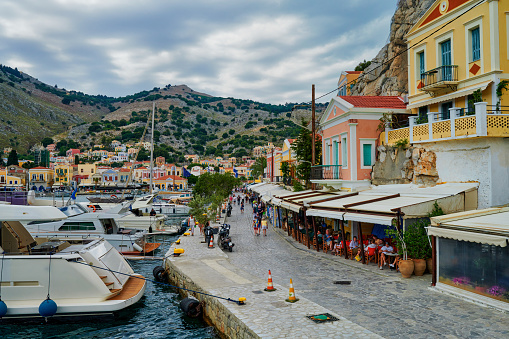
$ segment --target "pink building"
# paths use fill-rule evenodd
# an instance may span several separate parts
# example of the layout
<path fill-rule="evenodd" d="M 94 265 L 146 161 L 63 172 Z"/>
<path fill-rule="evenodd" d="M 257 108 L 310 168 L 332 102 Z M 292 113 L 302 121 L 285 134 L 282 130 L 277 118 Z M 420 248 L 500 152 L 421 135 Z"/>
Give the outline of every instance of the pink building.
<path fill-rule="evenodd" d="M 385 114 L 398 115 L 398 120 L 404 120 L 409 115 L 404 99 L 398 96 L 338 96 L 332 98 L 319 123 L 322 131 L 322 166 L 313 167 L 310 181 L 320 184 L 326 184 L 333 187 L 354 190 L 369 186 L 370 182 L 372 167 L 374 165 L 378 138 L 383 128 L 379 129 L 380 119 Z"/>

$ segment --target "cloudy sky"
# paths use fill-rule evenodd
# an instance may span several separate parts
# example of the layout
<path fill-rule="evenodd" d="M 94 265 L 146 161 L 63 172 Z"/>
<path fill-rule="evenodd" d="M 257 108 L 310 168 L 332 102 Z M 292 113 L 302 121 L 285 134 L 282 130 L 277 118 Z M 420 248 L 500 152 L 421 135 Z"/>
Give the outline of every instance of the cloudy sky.
<path fill-rule="evenodd" d="M 341 71 L 353 69 L 362 59 L 371 60 L 387 41 L 391 17 L 396 7 L 396 0 L 202 0 L 0 0 L 0 63 L 17 68 L 49 84 L 93 94 L 120 96 L 167 85 L 186 84 L 195 90 L 218 96 L 251 99 L 269 103 L 302 102 L 311 99 L 311 84 L 315 83 L 317 96 L 334 89 Z"/>

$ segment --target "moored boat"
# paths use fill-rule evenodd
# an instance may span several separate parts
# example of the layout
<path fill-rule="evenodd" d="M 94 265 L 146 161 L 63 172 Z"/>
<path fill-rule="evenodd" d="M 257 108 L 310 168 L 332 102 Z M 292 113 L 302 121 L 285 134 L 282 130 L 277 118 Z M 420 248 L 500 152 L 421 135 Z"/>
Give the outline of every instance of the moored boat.
<path fill-rule="evenodd" d="M 0 243 L 0 251 L 4 254 L 0 257 L 1 299 L 6 305 L 6 313 L 0 315 L 3 319 L 14 319 L 46 316 L 76 316 L 112 313 L 136 303 L 144 294 L 146 282 L 142 276 L 135 274 L 129 264 L 115 248 L 104 239 L 98 238 L 71 239 L 67 238 L 34 238 L 22 224 L 21 221 L 37 220 L 66 220 L 67 216 L 54 207 L 14 206 L 0 205 L 1 236 Z M 56 309 L 46 307 L 49 302 L 44 301 L 50 298 L 56 305 Z"/>

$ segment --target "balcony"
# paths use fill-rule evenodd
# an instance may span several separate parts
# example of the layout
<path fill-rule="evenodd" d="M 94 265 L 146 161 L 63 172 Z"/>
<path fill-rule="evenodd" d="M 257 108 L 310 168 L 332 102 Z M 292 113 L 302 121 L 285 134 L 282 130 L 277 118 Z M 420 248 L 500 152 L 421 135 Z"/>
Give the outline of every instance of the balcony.
<path fill-rule="evenodd" d="M 417 124 L 417 117 L 410 117 L 410 126 L 405 128 L 393 129 L 388 128 L 381 134 L 381 142 L 387 145 L 393 145 L 402 140 L 406 139 L 410 144 L 414 144 L 444 140 L 480 137 L 509 137 L 509 107 L 500 107 L 488 106 L 486 102 L 475 103 L 475 112 L 466 112 L 461 108 L 451 108 L 449 116 L 446 120 L 444 114 L 432 112 L 428 113 L 428 121 L 425 123 Z"/>
<path fill-rule="evenodd" d="M 456 90 L 458 82 L 458 65 L 444 65 L 425 72 L 421 74 L 421 84 L 419 90 L 423 91 L 433 96 L 434 96 L 436 92 L 442 91 L 446 89 Z"/>
<path fill-rule="evenodd" d="M 317 166 L 312 166 L 311 169 L 311 175 L 310 179 L 313 180 L 341 180 L 342 176 L 341 165 L 319 165 Z"/>

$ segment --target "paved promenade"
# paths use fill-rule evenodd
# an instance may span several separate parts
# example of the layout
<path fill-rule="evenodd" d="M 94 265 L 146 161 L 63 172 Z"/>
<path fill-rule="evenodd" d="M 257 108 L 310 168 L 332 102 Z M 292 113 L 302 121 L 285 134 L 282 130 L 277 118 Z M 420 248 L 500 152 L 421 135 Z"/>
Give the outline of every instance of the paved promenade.
<path fill-rule="evenodd" d="M 186 251 L 182 257 L 170 258 L 171 262 L 207 292 L 229 298 L 247 297 L 247 304 L 242 306 L 226 301 L 220 302 L 240 319 L 258 336 L 264 338 L 339 338 L 343 337 L 432 338 L 473 338 L 478 337 L 509 338 L 509 315 L 452 297 L 429 290 L 431 275 L 402 279 L 399 273 L 387 270 L 380 271 L 374 264 L 366 265 L 327 254 L 310 250 L 284 234 L 281 230 L 270 227 L 267 236 L 255 236 L 251 226 L 252 218 L 251 207 L 247 204 L 245 213 L 241 215 L 239 206 L 235 205 L 231 217 L 225 221 L 231 225 L 231 234 L 235 246 L 233 252 L 224 252 L 218 248 L 208 249 L 202 242 L 203 236 L 183 237 L 180 246 Z M 328 312 L 340 321 L 316 324 L 305 316 Z M 286 303 L 290 278 L 293 279 L 296 295 L 300 300 L 294 304 Z M 270 293 L 262 291 L 266 287 L 269 268 L 272 273 L 274 284 L 278 291 Z M 333 284 L 338 280 L 351 280 L 351 285 Z"/>

